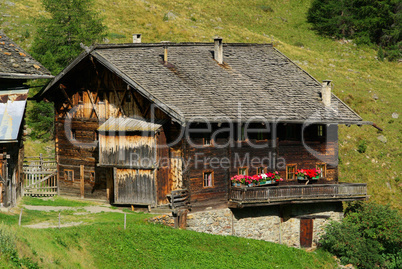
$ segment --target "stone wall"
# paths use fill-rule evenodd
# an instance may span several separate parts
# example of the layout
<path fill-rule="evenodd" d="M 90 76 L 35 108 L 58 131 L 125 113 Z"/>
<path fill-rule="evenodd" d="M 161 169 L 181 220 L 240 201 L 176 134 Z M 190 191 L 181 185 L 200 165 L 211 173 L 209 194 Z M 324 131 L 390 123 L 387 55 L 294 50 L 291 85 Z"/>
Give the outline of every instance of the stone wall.
<path fill-rule="evenodd" d="M 315 247 L 319 239 L 323 232 L 323 227 L 331 220 L 339 221 L 343 218 L 342 203 L 335 203 L 299 204 L 296 205 L 275 206 L 235 209 L 206 210 L 201 212 L 189 213 L 187 217 L 187 229 L 202 232 L 220 235 L 230 235 L 267 241 L 284 244 L 289 246 L 300 247 L 300 218 L 307 218 L 313 219 L 313 241 L 312 246 Z"/>

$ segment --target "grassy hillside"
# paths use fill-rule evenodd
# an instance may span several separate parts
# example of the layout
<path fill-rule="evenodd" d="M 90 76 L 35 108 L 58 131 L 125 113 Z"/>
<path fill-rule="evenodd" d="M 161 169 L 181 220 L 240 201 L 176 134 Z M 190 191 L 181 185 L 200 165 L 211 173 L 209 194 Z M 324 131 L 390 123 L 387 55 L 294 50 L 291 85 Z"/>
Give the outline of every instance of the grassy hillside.
<path fill-rule="evenodd" d="M 306 13 L 312 0 L 285 0 L 281 1 L 267 0 L 229 0 L 221 1 L 201 0 L 197 1 L 185 0 L 168 1 L 164 0 L 96 0 L 96 10 L 102 14 L 108 27 L 108 42 L 113 43 L 131 42 L 132 33 L 143 33 L 143 42 L 156 42 L 167 40 L 176 42 L 185 41 L 212 41 L 212 37 L 216 35 L 222 36 L 225 42 L 240 42 L 273 43 L 276 47 L 319 80 L 329 79 L 333 80 L 335 93 L 366 120 L 374 122 L 385 130 L 381 133 L 372 127 L 340 126 L 340 181 L 353 182 L 367 182 L 371 198 L 381 203 L 389 203 L 401 211 L 402 203 L 401 120 L 402 116 L 401 105 L 401 84 L 402 72 L 400 63 L 381 62 L 376 59 L 377 52 L 371 47 L 358 47 L 352 42 L 344 42 L 321 37 L 310 30 L 310 26 L 306 21 Z M 44 13 L 40 5 L 40 0 L 18 0 L 10 1 L 0 0 L 0 26 L 9 36 L 29 50 L 34 30 L 34 19 Z M 363 154 L 357 151 L 359 144 L 364 144 L 368 147 Z M 377 138 L 382 135 L 385 137 L 384 143 Z M 392 113 L 397 113 L 399 117 L 393 118 Z"/>
<path fill-rule="evenodd" d="M 336 268 L 336 263 L 330 254 L 322 251 L 310 252 L 268 242 L 227 236 L 225 237 L 175 229 L 157 224 L 148 223 L 145 219 L 153 215 L 127 211 L 127 229 L 124 230 L 123 213 L 104 213 L 88 214 L 82 206 L 86 206 L 83 202 L 71 201 L 58 198 L 54 201 L 43 202 L 35 198 L 24 200 L 25 204 L 70 206 L 77 210 L 61 211 L 61 224 L 82 222 L 79 226 L 64 228 L 34 229 L 23 226 L 45 222 L 57 226 L 59 211 L 45 212 L 24 209 L 22 217 L 22 227 L 18 227 L 19 210 L 9 214 L 0 213 L 0 268 L 13 268 L 17 262 L 6 259 L 6 253 L 1 254 L 8 242 L 14 241 L 19 254 L 19 261 L 27 265 L 37 264 L 41 268 Z"/>

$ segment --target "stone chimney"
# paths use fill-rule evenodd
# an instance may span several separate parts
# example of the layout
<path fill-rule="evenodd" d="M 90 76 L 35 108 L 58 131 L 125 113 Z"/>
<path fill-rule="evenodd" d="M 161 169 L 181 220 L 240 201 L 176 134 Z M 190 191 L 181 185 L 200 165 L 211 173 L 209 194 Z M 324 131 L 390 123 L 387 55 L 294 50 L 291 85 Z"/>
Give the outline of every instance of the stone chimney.
<path fill-rule="evenodd" d="M 141 40 L 142 34 L 133 34 L 133 43 L 141 43 Z"/>
<path fill-rule="evenodd" d="M 222 38 L 220 37 L 215 37 L 214 40 L 214 58 L 219 64 L 223 64 L 223 47 Z"/>
<path fill-rule="evenodd" d="M 324 80 L 322 84 L 322 85 L 321 93 L 322 101 L 326 107 L 332 106 L 331 105 L 331 89 L 332 87 L 331 80 Z"/>

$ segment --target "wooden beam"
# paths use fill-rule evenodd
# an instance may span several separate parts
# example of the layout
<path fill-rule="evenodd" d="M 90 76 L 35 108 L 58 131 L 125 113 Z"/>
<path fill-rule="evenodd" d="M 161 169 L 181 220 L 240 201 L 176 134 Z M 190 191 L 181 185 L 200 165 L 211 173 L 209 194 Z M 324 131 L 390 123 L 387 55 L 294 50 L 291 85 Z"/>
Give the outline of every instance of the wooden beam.
<path fill-rule="evenodd" d="M 126 116 L 126 114 L 124 110 L 121 106 L 121 103 L 120 98 L 116 90 L 115 84 L 112 78 L 111 83 L 112 83 L 112 87 L 117 98 L 119 106 L 119 108 L 118 112 L 122 112 L 124 116 L 125 114 Z M 119 115 L 115 115 L 116 117 Z"/>
<path fill-rule="evenodd" d="M 59 87 L 61 90 L 64 96 L 67 100 L 71 106 L 72 107 L 74 107 L 73 103 L 70 99 L 68 95 L 65 90 L 66 88 L 67 87 L 62 84 L 60 84 Z"/>
<path fill-rule="evenodd" d="M 142 114 L 144 110 L 144 109 L 139 102 L 136 97 L 134 93 L 132 88 L 130 86 L 131 91 L 130 92 L 134 101 L 139 108 L 141 112 Z M 145 117 L 145 114 L 142 115 Z"/>
<path fill-rule="evenodd" d="M 84 173 L 84 165 L 80 165 L 80 193 L 82 200 L 84 197 L 85 190 Z"/>
<path fill-rule="evenodd" d="M 96 106 L 94 102 L 93 97 L 90 91 L 88 89 L 86 90 L 89 97 L 91 103 L 93 107 L 93 110 L 91 111 L 90 118 L 92 115 L 92 111 L 95 111 L 95 113 L 98 119 L 99 119 L 99 114 L 96 108 Z"/>

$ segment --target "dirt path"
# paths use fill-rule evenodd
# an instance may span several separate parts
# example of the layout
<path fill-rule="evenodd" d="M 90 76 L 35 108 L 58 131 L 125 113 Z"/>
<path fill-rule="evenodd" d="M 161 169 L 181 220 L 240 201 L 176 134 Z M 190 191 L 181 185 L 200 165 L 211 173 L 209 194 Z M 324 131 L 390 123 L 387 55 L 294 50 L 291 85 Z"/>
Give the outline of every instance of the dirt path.
<path fill-rule="evenodd" d="M 81 207 L 54 206 L 41 206 L 23 205 L 23 208 L 30 210 L 33 210 L 49 212 L 53 211 L 57 212 L 69 210 L 67 211 L 81 211 L 73 213 L 73 215 L 85 215 L 106 212 L 125 213 L 119 209 L 114 209 L 109 206 L 105 205 L 96 205 Z M 37 224 L 24 225 L 24 227 L 36 229 L 55 228 L 71 227 L 81 225 L 85 222 L 81 221 L 79 222 L 65 222 L 60 224 L 60 225 L 48 222 L 36 223 Z"/>

